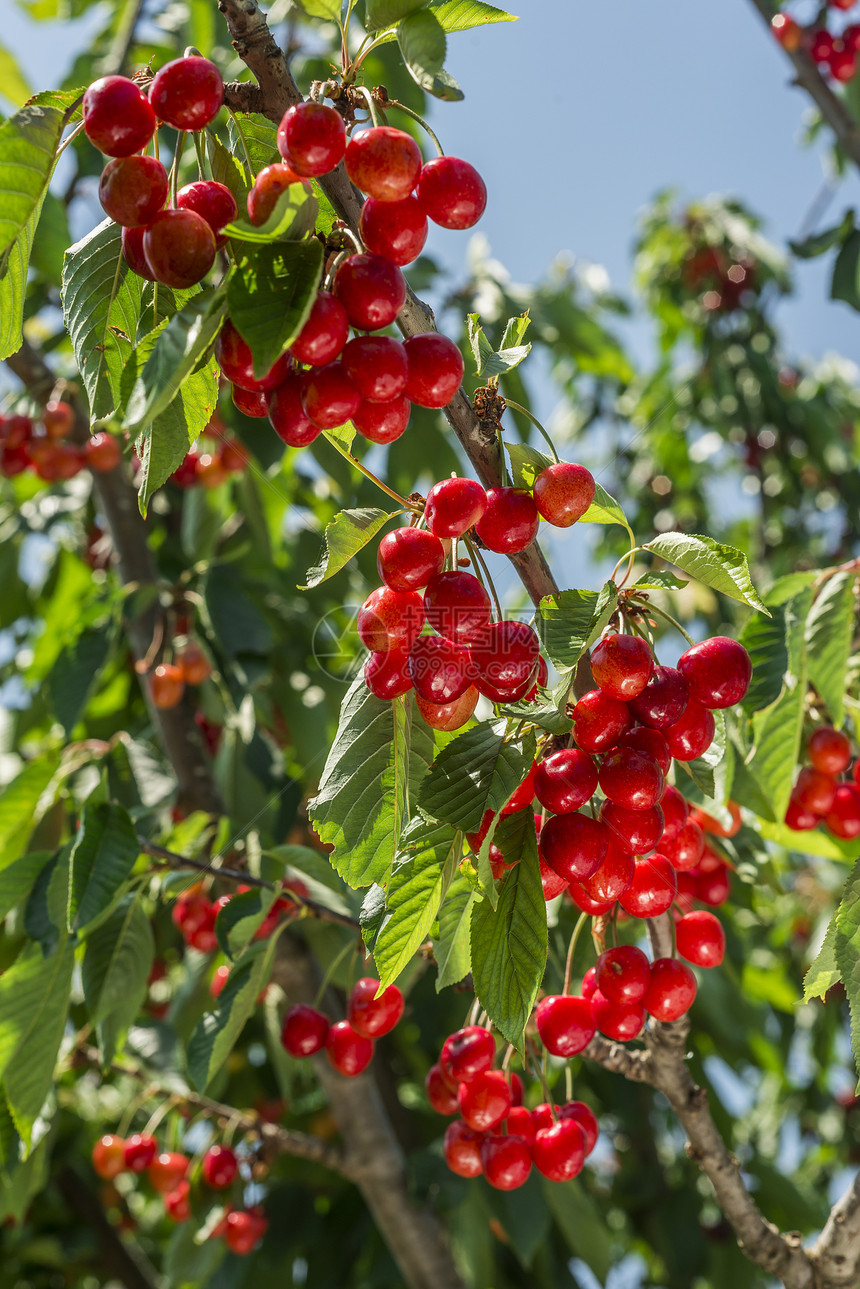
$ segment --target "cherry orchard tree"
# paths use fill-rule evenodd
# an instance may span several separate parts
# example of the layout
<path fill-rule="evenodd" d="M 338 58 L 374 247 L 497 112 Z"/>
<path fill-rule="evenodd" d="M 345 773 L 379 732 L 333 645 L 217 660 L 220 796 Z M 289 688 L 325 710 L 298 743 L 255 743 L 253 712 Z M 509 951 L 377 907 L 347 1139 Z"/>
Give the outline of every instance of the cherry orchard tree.
<path fill-rule="evenodd" d="M 590 1284 L 633 1255 L 641 1283 L 851 1286 L 860 1271 L 860 1202 L 848 1010 L 857 998 L 858 839 L 855 434 L 858 393 L 846 368 L 808 371 L 781 350 L 772 299 L 791 285 L 786 264 L 739 205 L 655 206 L 640 234 L 638 280 L 666 356 L 658 372 L 636 371 L 611 328 L 623 303 L 559 272 L 529 291 L 509 286 L 486 259 L 435 316 L 412 290 L 438 297 L 435 266 L 422 256 L 429 219 L 455 237 L 479 223 L 486 204 L 479 160 L 448 156 L 424 120 L 427 96 L 455 103 L 463 94 L 444 67 L 448 35 L 512 17 L 482 2 L 306 0 L 279 46 L 255 3 L 158 11 L 115 16 L 65 87 L 36 96 L 0 128 L 0 341 L 15 384 L 2 415 L 5 695 L 0 1022 L 3 1268 L 8 1284 L 239 1285 L 259 1273 L 317 1286 Z M 570 413 L 562 436 L 549 436 L 532 413 L 528 355 L 542 348 Z M 551 572 L 537 537 L 565 569 L 568 529 L 618 560 L 599 587 Z M 842 103 L 797 43 L 790 55 L 848 156 Z M 734 520 L 700 467 L 708 460 L 756 501 Z M 67 228 L 94 214 L 95 186 L 105 219 L 73 245 Z M 843 243 L 841 281 L 851 232 L 845 224 L 799 253 Z M 593 479 L 614 434 L 612 493 Z M 533 605 L 520 611 L 512 576 Z"/>

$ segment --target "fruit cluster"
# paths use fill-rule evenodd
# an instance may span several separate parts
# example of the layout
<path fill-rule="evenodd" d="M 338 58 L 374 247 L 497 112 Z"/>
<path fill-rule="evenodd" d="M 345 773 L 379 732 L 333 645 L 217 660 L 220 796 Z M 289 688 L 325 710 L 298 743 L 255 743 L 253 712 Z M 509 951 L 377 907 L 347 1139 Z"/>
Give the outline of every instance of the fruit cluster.
<path fill-rule="evenodd" d="M 834 80 L 844 83 L 851 81 L 857 73 L 857 59 L 860 52 L 860 23 L 850 23 L 838 31 L 831 31 L 828 25 L 821 25 L 820 17 L 810 26 L 804 27 L 788 14 L 781 12 L 775 15 L 771 21 L 772 29 L 776 38 L 783 47 L 792 53 L 802 49 L 821 67 L 827 70 Z M 856 6 L 857 0 L 829 0 L 830 10 L 848 11 Z"/>
<path fill-rule="evenodd" d="M 404 997 L 396 985 L 390 985 L 377 997 L 380 981 L 364 976 L 355 983 L 349 998 L 346 1019 L 332 1023 L 326 1015 L 314 1007 L 303 1004 L 291 1006 L 284 1019 L 281 1038 L 284 1049 L 293 1057 L 307 1058 L 324 1050 L 332 1067 L 346 1077 L 355 1077 L 365 1071 L 373 1056 L 376 1039 L 392 1031 L 401 1019 L 404 1009 Z"/>
<path fill-rule="evenodd" d="M 230 475 L 241 473 L 248 467 L 249 454 L 238 440 L 223 436 L 224 425 L 219 418 L 214 418 L 203 433 L 213 435 L 217 441 L 210 444 L 196 442 L 170 477 L 172 483 L 184 491 L 197 486 L 213 489 L 221 485 Z"/>
<path fill-rule="evenodd" d="M 208 658 L 198 643 L 191 639 L 174 653 L 172 662 L 159 663 L 149 676 L 149 691 L 154 706 L 161 710 L 167 710 L 177 706 L 183 698 L 186 685 L 199 686 L 211 675 L 212 668 Z"/>
<path fill-rule="evenodd" d="M 172 920 L 187 945 L 202 953 L 214 953 L 218 947 L 215 925 L 218 915 L 234 896 L 226 894 L 212 900 L 199 882 L 181 893 L 174 903 L 171 914 Z M 295 904 L 287 895 L 276 899 L 255 932 L 255 939 L 266 939 L 272 934 L 282 917 L 295 911 Z M 236 894 L 242 894 L 251 888 L 240 884 L 236 889 Z M 216 997 L 220 989 L 214 992 Z M 304 892 L 297 890 L 297 895 Z"/>
<path fill-rule="evenodd" d="M 690 250 L 681 266 L 682 280 L 685 287 L 700 294 L 702 306 L 709 313 L 732 313 L 741 306 L 745 294 L 756 288 L 756 264 L 750 257 L 732 253 L 720 246 L 701 245 Z"/>
<path fill-rule="evenodd" d="M 52 399 L 45 405 L 39 425 L 31 416 L 23 414 L 0 416 L 0 474 L 9 477 L 17 476 L 29 468 L 42 480 L 49 483 L 71 479 L 86 467 L 97 473 L 106 473 L 118 467 L 122 454 L 119 440 L 108 432 L 100 431 L 91 436 L 83 447 L 64 441 L 75 426 L 75 414 L 71 405 L 64 400 Z"/>
<path fill-rule="evenodd" d="M 807 741 L 806 750 L 810 764 L 801 768 L 791 794 L 784 822 L 794 831 L 810 831 L 822 822 L 826 830 L 839 839 L 853 839 L 860 836 L 860 758 L 852 760 L 851 744 L 846 734 L 827 725 L 821 725 L 814 730 Z M 850 781 L 839 777 L 850 772 Z"/>

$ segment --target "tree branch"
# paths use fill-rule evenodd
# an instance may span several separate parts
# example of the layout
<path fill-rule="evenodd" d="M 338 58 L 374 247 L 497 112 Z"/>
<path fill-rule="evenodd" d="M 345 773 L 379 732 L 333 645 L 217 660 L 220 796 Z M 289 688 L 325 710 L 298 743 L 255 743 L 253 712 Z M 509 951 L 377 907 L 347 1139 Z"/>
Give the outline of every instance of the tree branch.
<path fill-rule="evenodd" d="M 56 1175 L 55 1182 L 66 1204 L 81 1224 L 92 1231 L 100 1247 L 103 1269 L 129 1289 L 157 1289 L 161 1279 L 138 1245 L 124 1241 L 107 1218 L 97 1197 L 77 1171 L 67 1166 Z"/>
<path fill-rule="evenodd" d="M 820 1283 L 830 1289 L 854 1289 L 860 1280 L 860 1170 L 845 1193 L 833 1207 L 821 1234 L 809 1253 L 809 1257 L 817 1269 Z"/>

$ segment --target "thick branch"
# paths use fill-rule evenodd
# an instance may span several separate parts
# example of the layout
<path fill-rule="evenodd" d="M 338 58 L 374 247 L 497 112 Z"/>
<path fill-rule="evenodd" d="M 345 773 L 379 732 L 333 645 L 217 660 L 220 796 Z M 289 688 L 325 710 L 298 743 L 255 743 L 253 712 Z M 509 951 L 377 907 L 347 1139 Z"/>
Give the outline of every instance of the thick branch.
<path fill-rule="evenodd" d="M 808 1255 L 818 1270 L 819 1283 L 829 1289 L 854 1289 L 860 1281 L 860 1170 L 841 1198 L 834 1206 L 822 1232 Z"/>
<path fill-rule="evenodd" d="M 55 1180 L 63 1199 L 79 1223 L 91 1230 L 99 1244 L 103 1270 L 129 1289 L 157 1289 L 159 1276 L 140 1248 L 131 1242 L 125 1242 L 107 1218 L 97 1197 L 78 1173 L 69 1166 L 60 1171 Z"/>

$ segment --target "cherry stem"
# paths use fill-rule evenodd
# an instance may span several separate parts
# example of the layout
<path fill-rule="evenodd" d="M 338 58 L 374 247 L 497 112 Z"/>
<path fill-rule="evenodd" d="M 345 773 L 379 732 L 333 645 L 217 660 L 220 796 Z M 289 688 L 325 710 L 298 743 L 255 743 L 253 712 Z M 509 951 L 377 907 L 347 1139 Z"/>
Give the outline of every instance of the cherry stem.
<path fill-rule="evenodd" d="M 569 991 L 573 960 L 576 945 L 583 927 L 589 915 L 582 911 L 571 936 L 566 959 L 562 994 L 567 995 Z"/>
<path fill-rule="evenodd" d="M 671 614 L 660 608 L 647 600 L 648 611 L 656 614 L 666 620 L 680 632 L 691 646 L 695 644 L 694 639 Z"/>
<path fill-rule="evenodd" d="M 371 471 L 353 456 L 349 451 L 342 447 L 334 437 L 328 432 L 324 432 L 324 436 L 327 440 L 338 452 L 367 478 L 374 483 L 384 492 L 394 500 L 406 511 L 417 514 L 421 513 L 420 508 L 390 488 Z"/>
<path fill-rule="evenodd" d="M 396 100 L 388 100 L 388 105 L 402 111 L 420 124 L 431 138 L 437 150 L 439 156 L 444 156 L 445 154 L 439 139 L 425 119 L 412 109 L 401 102 Z"/>
<path fill-rule="evenodd" d="M 368 104 L 368 108 L 373 124 L 377 128 L 383 126 L 387 123 L 384 114 L 374 100 L 371 92 L 364 86 L 356 86 L 356 91 L 362 95 Z"/>
<path fill-rule="evenodd" d="M 505 396 L 505 401 L 506 407 L 523 415 L 537 428 L 549 447 L 553 458 L 554 463 L 559 463 L 560 459 L 554 444 L 550 436 L 543 426 L 531 412 L 523 406 Z"/>
<path fill-rule="evenodd" d="M 496 615 L 496 620 L 501 621 L 503 617 L 497 593 L 487 565 L 477 547 L 465 534 L 463 539 L 473 563 L 474 568 L 479 580 L 488 591 L 491 597 Z"/>
<path fill-rule="evenodd" d="M 537 1076 L 542 1088 L 546 1103 L 553 1107 L 552 1095 L 549 1087 L 545 1069 L 536 1051 L 533 1041 L 530 1038 L 527 1042 L 527 1049 L 534 1071 Z"/>
<path fill-rule="evenodd" d="M 199 179 L 202 180 L 205 178 L 205 157 L 199 131 L 193 131 L 193 138 L 198 164 Z"/>
<path fill-rule="evenodd" d="M 84 128 L 84 124 L 82 120 L 62 141 L 57 148 L 55 156 L 58 158 L 65 149 L 80 133 Z"/>
<path fill-rule="evenodd" d="M 170 174 L 170 201 L 171 207 L 176 208 L 176 197 L 178 185 L 178 180 L 179 166 L 185 143 L 186 135 L 186 131 L 180 131 L 174 153 Z"/>
<path fill-rule="evenodd" d="M 609 580 L 614 582 L 618 571 L 625 560 L 629 561 L 625 574 L 618 586 L 619 589 L 624 586 L 632 571 L 635 554 L 642 548 L 634 545 L 631 549 L 622 556 L 617 562 L 611 573 Z"/>
<path fill-rule="evenodd" d="M 501 1068 L 504 1073 L 507 1073 L 511 1058 L 515 1050 L 514 1044 L 509 1044 L 506 1049 Z"/>
<path fill-rule="evenodd" d="M 143 1130 L 144 1134 L 154 1133 L 156 1129 L 166 1115 L 173 1107 L 181 1102 L 182 1098 L 174 1094 L 168 1097 L 156 1108 Z"/>
<path fill-rule="evenodd" d="M 480 1009 L 480 1001 L 476 994 L 476 996 L 469 1009 L 467 1020 L 467 1025 L 472 1025 L 476 1022 Z"/>
<path fill-rule="evenodd" d="M 328 967 L 324 975 L 314 1000 L 313 1007 L 318 1010 L 330 982 L 334 974 L 341 962 L 348 952 L 354 951 L 355 946 L 351 938 L 337 954 Z"/>
<path fill-rule="evenodd" d="M 570 1065 L 566 1063 L 565 1070 L 565 1085 L 566 1101 L 569 1102 L 573 1099 L 573 1080 L 572 1071 Z"/>
<path fill-rule="evenodd" d="M 500 464 L 501 486 L 506 487 L 510 486 L 510 481 L 505 453 L 505 447 L 502 435 L 502 428 L 499 422 L 497 429 L 497 434 L 500 457 Z"/>
<path fill-rule="evenodd" d="M 136 1114 L 142 1106 L 159 1091 L 157 1085 L 148 1084 L 128 1105 L 117 1129 L 117 1136 L 124 1138 L 130 1127 Z"/>

